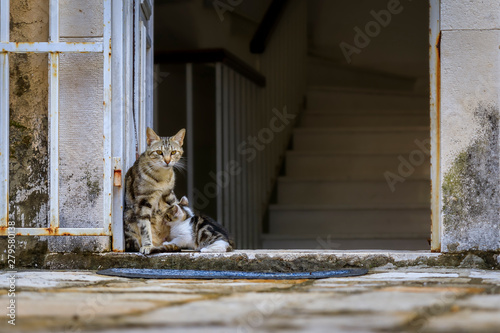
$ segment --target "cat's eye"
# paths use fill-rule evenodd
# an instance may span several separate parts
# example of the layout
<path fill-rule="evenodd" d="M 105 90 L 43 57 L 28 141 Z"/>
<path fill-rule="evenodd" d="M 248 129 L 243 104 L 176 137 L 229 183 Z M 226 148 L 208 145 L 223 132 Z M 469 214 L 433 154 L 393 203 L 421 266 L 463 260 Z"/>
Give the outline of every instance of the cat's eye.
<path fill-rule="evenodd" d="M 175 150 L 171 152 L 171 155 L 173 155 L 177 154 L 177 150 L 176 152 Z"/>
<path fill-rule="evenodd" d="M 159 155 L 163 155 L 163 152 L 161 150 L 157 150 L 156 153 Z"/>

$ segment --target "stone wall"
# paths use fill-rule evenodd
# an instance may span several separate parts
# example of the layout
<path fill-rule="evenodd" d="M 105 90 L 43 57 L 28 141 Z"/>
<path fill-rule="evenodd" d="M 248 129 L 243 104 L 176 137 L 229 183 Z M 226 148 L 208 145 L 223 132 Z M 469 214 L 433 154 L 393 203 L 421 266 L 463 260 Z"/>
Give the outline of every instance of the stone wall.
<path fill-rule="evenodd" d="M 500 214 L 499 121 L 499 79 L 500 3 L 494 0 L 475 2 L 464 0 L 442 0 L 441 6 L 441 156 L 442 212 L 442 251 L 449 252 L 468 250 L 500 250 Z"/>

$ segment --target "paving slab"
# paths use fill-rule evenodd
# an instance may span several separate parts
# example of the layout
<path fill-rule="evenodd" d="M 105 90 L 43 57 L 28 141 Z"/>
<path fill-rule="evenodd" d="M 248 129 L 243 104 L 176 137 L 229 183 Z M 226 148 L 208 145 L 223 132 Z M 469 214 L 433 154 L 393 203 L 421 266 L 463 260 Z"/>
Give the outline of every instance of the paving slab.
<path fill-rule="evenodd" d="M 484 310 L 500 311 L 500 294 L 496 294 L 492 295 L 475 295 L 466 299 L 456 302 L 456 307 L 459 308 L 477 309 Z M 500 330 L 500 325 L 499 328 Z"/>
<path fill-rule="evenodd" d="M 273 318 L 258 328 L 272 332 L 336 332 L 378 332 L 404 326 L 409 321 L 414 317 L 409 313 L 373 314 L 360 312 L 356 314 L 347 314 L 335 316 L 306 315 L 300 314 L 296 314 L 292 317 L 284 316 L 277 318 Z"/>
<path fill-rule="evenodd" d="M 342 280 L 345 281 L 386 281 L 384 282 L 393 281 L 427 281 L 435 279 L 442 281 L 442 279 L 458 278 L 460 276 L 456 273 L 452 272 L 441 273 L 431 272 L 418 272 L 404 271 L 402 272 L 389 272 L 373 274 L 367 276 L 349 277 Z M 320 282 L 325 283 L 331 282 L 334 283 L 338 281 L 334 279 L 324 279 Z"/>
<path fill-rule="evenodd" d="M 16 273 L 16 286 L 18 290 L 40 289 L 49 288 L 63 288 L 71 286 L 86 286 L 105 282 L 127 280 L 115 277 L 101 276 L 89 271 L 46 271 L 34 270 L 32 271 L 22 271 Z M 4 271 L 0 271 L 0 288 L 3 289 L 8 287 L 8 276 L 12 274 Z"/>
<path fill-rule="evenodd" d="M 385 290 L 365 292 L 360 294 L 348 295 L 318 299 L 306 304 L 301 305 L 301 311 L 308 313 L 326 313 L 333 314 L 337 313 L 374 312 L 415 312 L 420 310 L 421 308 L 433 306 L 442 302 L 449 302 L 450 295 L 456 295 L 451 292 L 436 291 L 428 289 L 424 292 L 407 291 L 393 290 Z M 456 294 L 465 294 L 465 292 Z"/>
<path fill-rule="evenodd" d="M 165 293 L 206 294 L 230 294 L 238 292 L 244 292 L 267 291 L 278 289 L 288 289 L 301 284 L 309 280 L 281 280 L 277 281 L 261 280 L 254 280 L 250 282 L 247 280 L 146 280 L 138 281 L 134 280 L 125 282 L 111 282 L 104 285 L 94 285 L 82 288 L 72 288 L 71 291 L 104 292 L 113 292 L 118 293 L 122 292 L 133 293 Z"/>
<path fill-rule="evenodd" d="M 467 310 L 454 312 L 435 317 L 431 317 L 423 327 L 424 331 L 433 333 L 437 332 L 456 333 L 468 333 L 472 332 L 477 333 L 498 333 L 500 330 L 500 309 L 492 311 L 479 311 Z"/>
<path fill-rule="evenodd" d="M 141 324 L 145 326 L 151 325 L 166 324 L 172 326 L 176 326 L 193 324 L 193 318 L 195 318 L 197 324 L 201 326 L 219 325 L 223 324 L 230 325 L 244 325 L 249 322 L 259 321 L 274 315 L 285 307 L 291 307 L 306 303 L 314 299 L 324 297 L 322 294 L 306 293 L 255 293 L 236 294 L 212 300 L 189 303 L 178 307 L 171 307 L 165 308 L 138 316 L 124 319 L 124 324 Z"/>
<path fill-rule="evenodd" d="M 500 276 L 499 271 L 486 271 L 482 270 L 480 271 L 471 271 L 469 276 L 472 278 L 476 278 L 481 279 L 490 283 L 494 283 L 498 285 L 500 285 Z"/>
<path fill-rule="evenodd" d="M 102 317 L 120 315 L 128 315 L 145 311 L 152 310 L 158 307 L 195 300 L 201 300 L 205 297 L 196 295 L 183 295 L 171 294 L 167 295 L 150 293 L 142 294 L 127 293 L 121 294 L 99 293 L 69 292 L 65 290 L 58 292 L 18 292 L 16 300 L 20 305 L 18 311 L 19 318 L 36 317 L 70 318 L 79 317 Z M 7 301 L 6 295 L 1 295 L 0 302 Z"/>

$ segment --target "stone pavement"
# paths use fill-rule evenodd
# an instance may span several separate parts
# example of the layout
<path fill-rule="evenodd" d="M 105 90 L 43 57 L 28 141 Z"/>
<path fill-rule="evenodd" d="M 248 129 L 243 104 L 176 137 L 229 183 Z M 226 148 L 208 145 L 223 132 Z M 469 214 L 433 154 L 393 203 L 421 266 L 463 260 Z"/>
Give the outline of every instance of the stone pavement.
<path fill-rule="evenodd" d="M 151 280 L 116 278 L 96 275 L 94 271 L 51 271 L 43 270 L 18 272 L 16 276 L 16 327 L 7 324 L 8 287 L 8 272 L 0 271 L 0 307 L 4 312 L 0 324 L 0 332 L 197 332 L 409 332 L 500 332 L 500 271 L 494 270 L 424 267 L 397 268 L 389 264 L 371 270 L 369 274 L 361 277 L 287 281 L 217 280 Z"/>

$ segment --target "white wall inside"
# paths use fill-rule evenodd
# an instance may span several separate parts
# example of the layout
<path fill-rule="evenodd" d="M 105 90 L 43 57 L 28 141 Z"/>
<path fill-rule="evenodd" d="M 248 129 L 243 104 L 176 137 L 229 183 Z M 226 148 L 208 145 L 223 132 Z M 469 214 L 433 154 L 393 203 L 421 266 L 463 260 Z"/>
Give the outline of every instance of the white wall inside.
<path fill-rule="evenodd" d="M 427 0 L 412 1 L 404 0 L 345 0 L 339 1 L 317 0 L 308 0 L 308 18 L 309 50 L 315 54 L 331 60 L 339 64 L 371 69 L 389 73 L 414 77 L 419 76 L 426 76 L 428 72 L 428 30 L 429 24 L 428 17 L 429 5 Z M 355 53 L 351 58 L 352 62 L 348 63 L 339 45 L 343 42 L 360 49 L 359 54 Z M 356 44 L 357 28 L 366 34 L 366 28 L 376 36 L 370 37 L 365 47 L 358 47 L 364 43 Z M 381 14 L 381 10 L 388 13 L 390 9 L 399 13 L 386 16 Z M 378 22 L 373 14 L 382 18 L 383 25 Z M 375 26 L 379 27 L 379 33 L 375 34 L 377 30 Z"/>

